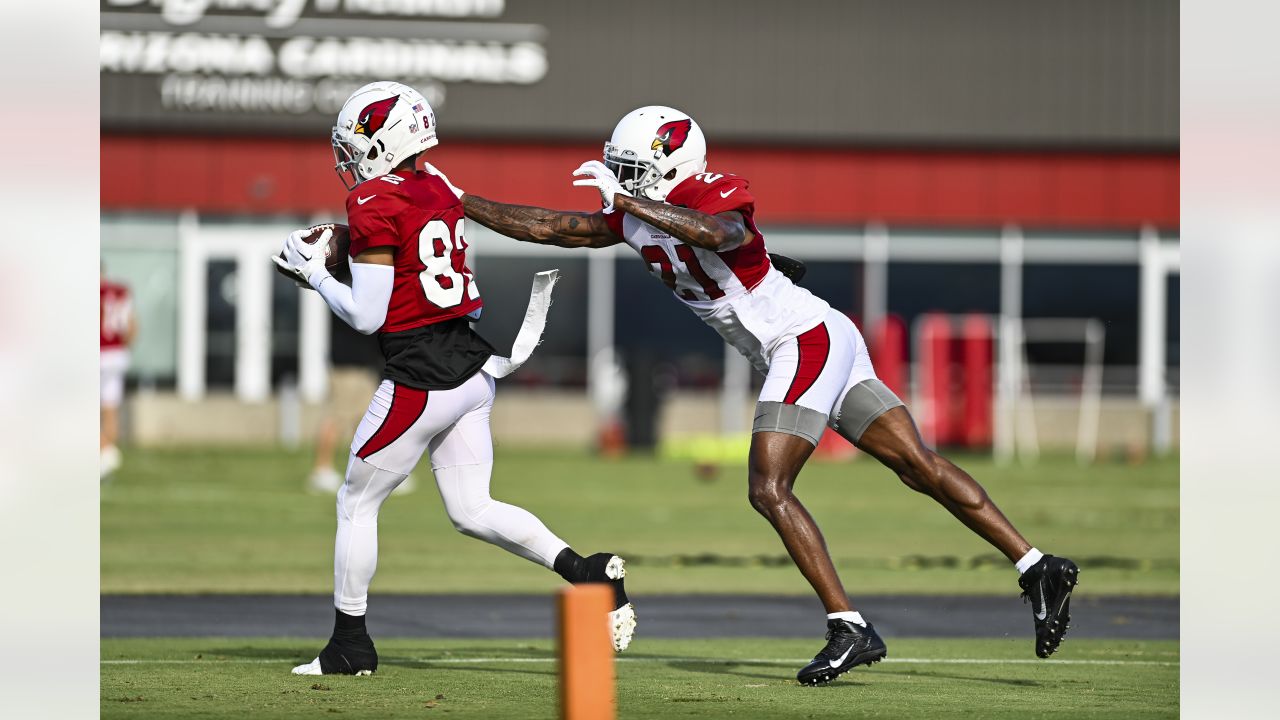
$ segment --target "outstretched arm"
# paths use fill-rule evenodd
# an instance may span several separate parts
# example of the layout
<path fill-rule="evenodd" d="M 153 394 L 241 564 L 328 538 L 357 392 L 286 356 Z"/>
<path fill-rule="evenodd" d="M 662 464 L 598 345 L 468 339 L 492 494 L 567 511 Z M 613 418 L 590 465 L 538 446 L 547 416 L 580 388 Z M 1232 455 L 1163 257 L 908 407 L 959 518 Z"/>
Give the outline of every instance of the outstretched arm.
<path fill-rule="evenodd" d="M 593 187 L 599 191 L 605 208 L 624 211 L 647 223 L 664 231 L 686 244 L 717 252 L 732 250 L 749 243 L 755 237 L 747 228 L 740 211 L 729 211 L 713 215 L 686 208 L 634 196 L 620 185 L 614 173 L 601 162 L 593 160 L 582 164 L 573 174 L 584 179 L 574 181 L 574 186 Z"/>
<path fill-rule="evenodd" d="M 730 211 L 714 215 L 647 199 L 618 194 L 614 198 L 615 207 L 628 213 L 647 223 L 664 231 L 687 244 L 717 252 L 732 250 L 747 244 L 755 237 L 747 228 L 739 211 Z"/>
<path fill-rule="evenodd" d="M 494 231 L 521 241 L 565 247 L 584 247 L 593 248 L 608 247 L 623 240 L 614 234 L 601 212 L 591 213 L 563 212 L 538 207 L 515 205 L 497 202 L 466 192 L 454 185 L 442 172 L 424 160 L 421 164 L 425 171 L 437 176 L 445 182 L 462 204 L 465 215 Z"/>
<path fill-rule="evenodd" d="M 499 233 L 521 241 L 568 247 L 602 248 L 617 244 L 622 240 L 614 234 L 601 212 L 589 213 L 565 212 L 535 207 L 500 203 L 467 192 L 461 199 L 466 216 Z"/>

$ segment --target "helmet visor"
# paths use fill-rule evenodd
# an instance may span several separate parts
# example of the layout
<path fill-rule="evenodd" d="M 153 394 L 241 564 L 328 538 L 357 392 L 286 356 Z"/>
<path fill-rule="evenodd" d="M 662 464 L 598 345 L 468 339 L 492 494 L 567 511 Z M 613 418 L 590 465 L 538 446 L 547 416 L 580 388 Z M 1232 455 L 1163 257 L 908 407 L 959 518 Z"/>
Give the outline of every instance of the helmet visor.
<path fill-rule="evenodd" d="M 660 173 L 653 162 L 639 159 L 632 151 L 621 149 L 606 143 L 604 157 L 604 164 L 615 176 L 623 187 L 633 194 L 638 194 L 644 189 L 651 186 L 660 179 Z"/>
<path fill-rule="evenodd" d="M 362 181 L 357 171 L 357 167 L 361 156 L 357 148 L 340 138 L 336 129 L 330 137 L 335 159 L 335 170 L 348 191 L 352 190 Z"/>

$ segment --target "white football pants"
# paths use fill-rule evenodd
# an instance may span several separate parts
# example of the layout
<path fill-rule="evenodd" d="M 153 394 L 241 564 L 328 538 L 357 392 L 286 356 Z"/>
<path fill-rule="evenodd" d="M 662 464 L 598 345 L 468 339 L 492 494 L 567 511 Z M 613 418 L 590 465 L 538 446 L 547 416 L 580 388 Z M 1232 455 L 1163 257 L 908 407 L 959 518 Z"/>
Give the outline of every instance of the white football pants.
<path fill-rule="evenodd" d="M 383 379 L 353 438 L 346 479 L 337 496 L 337 529 L 334 572 L 336 608 L 352 616 L 366 613 L 368 589 L 377 565 L 377 518 L 382 503 L 418 463 L 424 451 L 429 452 L 433 472 L 447 512 L 457 530 L 549 568 L 567 544 L 551 532 L 536 516 L 521 508 L 494 500 L 489 493 L 493 456 L 489 420 L 495 393 L 493 379 L 482 370 L 453 390 L 417 390 Z"/>
<path fill-rule="evenodd" d="M 129 365 L 130 357 L 129 350 L 122 348 L 107 348 L 100 351 L 100 405 L 104 408 L 118 408 L 122 403 L 124 394 L 125 378 Z"/>
<path fill-rule="evenodd" d="M 769 359 L 769 366 L 758 402 L 777 402 L 807 407 L 835 420 L 845 394 L 853 387 L 865 381 L 877 379 L 863 336 L 850 319 L 839 311 L 829 310 L 823 322 L 796 337 L 780 343 Z"/>

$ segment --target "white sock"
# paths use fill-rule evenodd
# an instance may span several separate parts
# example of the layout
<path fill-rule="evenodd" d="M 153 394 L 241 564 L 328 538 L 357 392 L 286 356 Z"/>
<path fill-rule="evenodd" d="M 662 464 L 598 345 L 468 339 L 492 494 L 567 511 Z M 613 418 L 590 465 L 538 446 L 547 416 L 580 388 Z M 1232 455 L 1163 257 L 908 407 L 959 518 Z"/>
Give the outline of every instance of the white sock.
<path fill-rule="evenodd" d="M 1022 558 L 1015 563 L 1016 568 L 1020 574 L 1023 574 L 1037 563 L 1043 558 L 1044 554 L 1033 546 Z"/>
<path fill-rule="evenodd" d="M 827 619 L 830 620 L 834 619 L 845 620 L 860 626 L 866 627 L 866 623 L 860 613 L 856 611 L 841 611 L 827 614 Z"/>

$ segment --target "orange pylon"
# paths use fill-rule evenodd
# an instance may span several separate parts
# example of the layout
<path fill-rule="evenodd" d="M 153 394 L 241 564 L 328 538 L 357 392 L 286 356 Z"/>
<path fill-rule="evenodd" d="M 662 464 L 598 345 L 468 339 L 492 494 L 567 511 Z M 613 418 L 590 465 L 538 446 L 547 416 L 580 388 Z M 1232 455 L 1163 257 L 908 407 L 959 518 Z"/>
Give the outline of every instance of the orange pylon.
<path fill-rule="evenodd" d="M 616 714 L 614 660 L 608 620 L 614 596 L 611 588 L 604 584 L 583 584 L 563 589 L 558 596 L 560 707 L 562 720 L 615 720 Z"/>

